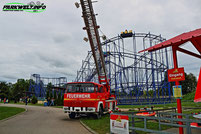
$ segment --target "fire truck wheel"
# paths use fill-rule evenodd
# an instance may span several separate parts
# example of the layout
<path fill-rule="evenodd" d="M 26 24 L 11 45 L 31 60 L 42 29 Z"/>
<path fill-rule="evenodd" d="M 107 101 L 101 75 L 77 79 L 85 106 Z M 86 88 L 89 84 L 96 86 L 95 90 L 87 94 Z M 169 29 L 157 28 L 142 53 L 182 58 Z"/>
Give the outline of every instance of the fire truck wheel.
<path fill-rule="evenodd" d="M 72 111 L 69 115 L 70 120 L 71 119 L 75 119 L 75 115 L 77 115 L 73 112 Z"/>
<path fill-rule="evenodd" d="M 112 110 L 115 111 L 115 102 L 113 102 Z"/>
<path fill-rule="evenodd" d="M 102 106 L 99 107 L 99 111 L 96 115 L 96 118 L 99 119 L 102 117 L 103 111 Z"/>

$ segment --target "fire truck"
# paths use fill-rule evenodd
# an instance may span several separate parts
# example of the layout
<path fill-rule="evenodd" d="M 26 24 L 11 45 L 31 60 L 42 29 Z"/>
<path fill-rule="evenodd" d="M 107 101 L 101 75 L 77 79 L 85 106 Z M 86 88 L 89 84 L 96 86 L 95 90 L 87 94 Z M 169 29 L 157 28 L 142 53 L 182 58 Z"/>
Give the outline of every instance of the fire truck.
<path fill-rule="evenodd" d="M 104 55 L 101 44 L 99 33 L 99 27 L 97 24 L 96 19 L 96 15 L 94 12 L 91 0 L 80 0 L 80 3 L 75 3 L 76 7 L 79 8 L 81 4 L 82 12 L 82 16 L 84 20 L 85 26 L 83 29 L 87 31 L 88 38 L 90 45 L 95 65 L 96 69 L 96 74 L 98 75 L 98 79 L 99 83 L 89 82 L 75 82 L 67 83 L 67 89 L 65 94 L 64 95 L 64 105 L 63 109 L 65 113 L 68 113 L 70 118 L 72 119 L 81 114 L 92 114 L 96 115 L 97 119 L 101 117 L 103 113 L 106 113 L 116 109 L 117 102 L 115 99 L 115 95 L 111 93 L 111 91 L 108 78 L 107 77 L 107 71 L 105 66 L 105 62 Z"/>

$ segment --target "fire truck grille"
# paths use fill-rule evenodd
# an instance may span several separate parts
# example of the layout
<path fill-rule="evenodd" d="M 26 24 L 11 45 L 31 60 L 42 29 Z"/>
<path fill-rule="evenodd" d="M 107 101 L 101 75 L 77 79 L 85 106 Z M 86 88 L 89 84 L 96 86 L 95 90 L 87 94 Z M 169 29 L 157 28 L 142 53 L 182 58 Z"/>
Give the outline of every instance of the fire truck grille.
<path fill-rule="evenodd" d="M 95 112 L 96 108 L 94 107 L 63 107 L 63 109 L 65 113 L 68 112 Z"/>

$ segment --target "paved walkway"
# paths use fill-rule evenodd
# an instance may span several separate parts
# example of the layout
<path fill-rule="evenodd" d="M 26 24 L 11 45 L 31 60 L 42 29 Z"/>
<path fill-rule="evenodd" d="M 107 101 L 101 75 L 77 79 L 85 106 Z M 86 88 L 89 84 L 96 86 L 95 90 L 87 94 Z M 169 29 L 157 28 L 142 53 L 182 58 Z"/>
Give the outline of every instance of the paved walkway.
<path fill-rule="evenodd" d="M 90 132 L 83 127 L 80 123 L 78 119 L 73 120 L 69 119 L 67 115 L 63 111 L 63 109 L 57 108 L 46 107 L 34 106 L 26 106 L 22 105 L 6 104 L 0 104 L 0 106 L 7 106 L 18 107 L 27 108 L 28 111 L 21 114 L 13 118 L 7 120 L 1 121 L 0 122 L 0 134 L 90 134 Z"/>

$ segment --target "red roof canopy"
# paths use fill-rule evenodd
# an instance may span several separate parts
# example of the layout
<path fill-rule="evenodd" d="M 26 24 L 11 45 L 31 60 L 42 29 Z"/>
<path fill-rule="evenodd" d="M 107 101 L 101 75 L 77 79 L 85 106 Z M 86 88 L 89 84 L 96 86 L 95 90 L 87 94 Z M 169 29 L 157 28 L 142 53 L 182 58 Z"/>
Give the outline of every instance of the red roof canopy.
<path fill-rule="evenodd" d="M 185 33 L 182 34 L 168 40 L 151 47 L 141 51 L 139 52 L 149 51 L 149 52 L 158 50 L 164 48 L 171 46 L 175 49 L 184 53 L 194 56 L 198 58 L 201 58 L 201 28 L 199 29 Z M 200 53 L 198 54 L 194 53 L 179 47 L 181 45 L 189 41 L 190 41 L 198 51 Z"/>

